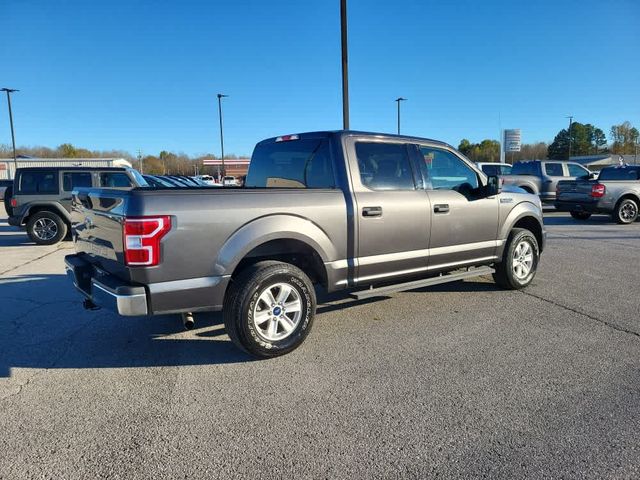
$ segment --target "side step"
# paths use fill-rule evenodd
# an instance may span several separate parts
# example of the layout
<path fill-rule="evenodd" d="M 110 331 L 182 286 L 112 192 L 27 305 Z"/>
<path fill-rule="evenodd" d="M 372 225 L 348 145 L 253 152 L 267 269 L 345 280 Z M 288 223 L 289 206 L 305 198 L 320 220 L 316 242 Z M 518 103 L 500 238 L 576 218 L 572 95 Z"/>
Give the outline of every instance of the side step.
<path fill-rule="evenodd" d="M 358 299 L 363 299 L 378 296 L 383 296 L 388 294 L 441 284 L 494 273 L 495 269 L 491 267 L 485 266 L 470 269 L 466 271 L 446 274 L 434 277 L 403 283 L 374 288 L 351 293 L 352 296 Z"/>

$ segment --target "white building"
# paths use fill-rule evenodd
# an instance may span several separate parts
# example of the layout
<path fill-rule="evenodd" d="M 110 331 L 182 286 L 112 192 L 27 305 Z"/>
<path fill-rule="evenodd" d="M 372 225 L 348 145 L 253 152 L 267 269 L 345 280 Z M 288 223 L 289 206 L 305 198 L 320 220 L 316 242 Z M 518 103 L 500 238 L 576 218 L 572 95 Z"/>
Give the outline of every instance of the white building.
<path fill-rule="evenodd" d="M 132 164 L 128 160 L 121 158 L 17 158 L 17 168 L 38 167 L 127 167 L 131 168 Z M 14 162 L 12 158 L 0 158 L 0 179 L 9 179 L 14 178 Z"/>

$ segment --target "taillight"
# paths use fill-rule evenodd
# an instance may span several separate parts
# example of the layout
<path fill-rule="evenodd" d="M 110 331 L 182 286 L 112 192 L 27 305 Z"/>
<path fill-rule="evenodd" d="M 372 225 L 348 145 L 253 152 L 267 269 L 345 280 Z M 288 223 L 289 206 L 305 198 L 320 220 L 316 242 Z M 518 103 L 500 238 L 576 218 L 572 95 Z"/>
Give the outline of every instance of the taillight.
<path fill-rule="evenodd" d="M 126 217 L 123 230 L 124 242 L 125 264 L 131 266 L 154 266 L 159 264 L 160 260 L 160 241 L 171 228 L 171 220 L 170 216 L 152 217 Z"/>
<path fill-rule="evenodd" d="M 604 184 L 599 184 L 599 183 L 593 185 L 591 191 L 591 197 L 598 198 L 600 198 L 604 196 L 606 191 L 606 188 Z"/>
<path fill-rule="evenodd" d="M 18 207 L 17 206 L 17 199 L 13 198 L 11 198 L 10 205 L 14 208 Z"/>
<path fill-rule="evenodd" d="M 276 142 L 283 142 L 297 140 L 299 139 L 299 136 L 295 134 L 291 135 L 286 135 L 280 136 L 276 138 Z"/>

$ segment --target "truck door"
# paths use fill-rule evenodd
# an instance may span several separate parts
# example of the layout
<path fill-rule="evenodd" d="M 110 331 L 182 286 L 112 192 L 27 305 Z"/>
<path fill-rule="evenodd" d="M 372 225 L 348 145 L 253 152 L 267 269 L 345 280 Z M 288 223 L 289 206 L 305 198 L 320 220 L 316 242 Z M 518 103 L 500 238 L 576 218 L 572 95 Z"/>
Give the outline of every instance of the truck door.
<path fill-rule="evenodd" d="M 464 160 L 453 152 L 443 147 L 419 145 L 418 149 L 420 165 L 424 178 L 424 184 L 430 200 L 431 228 L 428 270 L 446 269 L 460 265 L 493 260 L 496 254 L 499 211 L 498 196 L 487 197 L 482 195 L 481 180 L 477 172 Z"/>
<path fill-rule="evenodd" d="M 428 198 L 413 164 L 410 160 L 406 141 L 380 140 L 369 138 L 347 137 L 345 140 L 355 206 L 355 283 L 362 285 L 426 271 L 430 225 Z"/>

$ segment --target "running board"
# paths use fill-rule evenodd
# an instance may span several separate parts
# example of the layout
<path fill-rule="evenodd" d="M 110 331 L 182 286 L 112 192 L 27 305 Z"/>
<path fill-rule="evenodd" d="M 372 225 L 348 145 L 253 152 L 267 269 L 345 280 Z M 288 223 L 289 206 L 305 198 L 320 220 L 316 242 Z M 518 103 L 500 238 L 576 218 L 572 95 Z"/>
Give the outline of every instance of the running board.
<path fill-rule="evenodd" d="M 495 269 L 491 267 L 485 266 L 470 269 L 466 271 L 446 274 L 438 276 L 420 280 L 374 288 L 351 293 L 351 296 L 358 299 L 362 299 L 379 296 L 384 296 L 388 294 L 447 283 L 488 274 L 494 273 Z"/>

